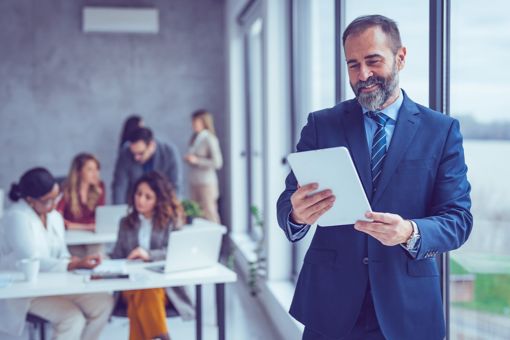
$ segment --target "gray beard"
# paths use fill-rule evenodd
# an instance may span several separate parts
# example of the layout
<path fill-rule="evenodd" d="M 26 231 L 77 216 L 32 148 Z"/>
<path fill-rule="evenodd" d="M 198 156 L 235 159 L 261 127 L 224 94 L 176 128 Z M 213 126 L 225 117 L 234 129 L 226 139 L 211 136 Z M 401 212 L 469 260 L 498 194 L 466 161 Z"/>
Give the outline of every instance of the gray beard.
<path fill-rule="evenodd" d="M 388 78 L 376 77 L 372 76 L 365 81 L 360 81 L 355 85 L 350 84 L 361 106 L 370 111 L 375 111 L 380 110 L 383 105 L 387 102 L 397 87 L 399 82 L 399 76 L 396 67 L 394 66 L 391 74 Z M 373 84 L 379 84 L 379 87 L 374 91 L 367 93 L 361 93 L 359 88 L 371 85 Z"/>

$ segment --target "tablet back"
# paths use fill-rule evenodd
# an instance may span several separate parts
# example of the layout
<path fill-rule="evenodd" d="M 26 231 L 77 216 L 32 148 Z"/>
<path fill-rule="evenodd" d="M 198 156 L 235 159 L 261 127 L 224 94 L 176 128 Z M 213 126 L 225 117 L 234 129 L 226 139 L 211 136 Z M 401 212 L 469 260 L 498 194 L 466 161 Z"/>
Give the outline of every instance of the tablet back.
<path fill-rule="evenodd" d="M 368 220 L 363 216 L 367 211 L 371 211 L 371 208 L 356 170 L 347 148 L 343 147 L 330 148 L 293 153 L 288 156 L 288 161 L 297 179 L 298 183 L 302 186 L 314 182 L 319 184 L 319 188 L 316 192 L 327 189 L 331 189 L 336 198 L 335 202 L 332 208 L 319 218 L 317 222 L 318 226 L 330 226 L 354 224 L 358 220 Z"/>

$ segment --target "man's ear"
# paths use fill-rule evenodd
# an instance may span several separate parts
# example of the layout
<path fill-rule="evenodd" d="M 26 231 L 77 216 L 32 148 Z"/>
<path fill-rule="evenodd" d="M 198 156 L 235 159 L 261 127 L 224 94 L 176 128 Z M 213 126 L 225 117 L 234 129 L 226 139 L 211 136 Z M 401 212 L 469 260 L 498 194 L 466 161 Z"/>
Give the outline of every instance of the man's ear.
<path fill-rule="evenodd" d="M 406 56 L 407 52 L 406 47 L 403 46 L 399 48 L 396 54 L 396 61 L 397 67 L 399 71 L 403 69 L 405 65 Z"/>

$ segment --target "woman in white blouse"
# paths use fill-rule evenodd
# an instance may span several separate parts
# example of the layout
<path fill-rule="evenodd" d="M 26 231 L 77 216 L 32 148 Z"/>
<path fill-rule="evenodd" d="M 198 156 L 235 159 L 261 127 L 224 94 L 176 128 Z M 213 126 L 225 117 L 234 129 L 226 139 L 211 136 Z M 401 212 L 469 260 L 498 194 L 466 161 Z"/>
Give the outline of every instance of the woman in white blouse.
<path fill-rule="evenodd" d="M 17 261 L 27 258 L 37 258 L 40 262 L 40 272 L 57 272 L 82 268 L 91 269 L 100 263 L 100 255 L 93 255 L 82 258 L 71 257 L 67 249 L 64 238 L 64 222 L 62 216 L 54 209 L 60 196 L 59 187 L 52 175 L 45 168 L 35 168 L 26 172 L 17 184 L 12 185 L 9 195 L 13 203 L 6 213 L 2 221 L 4 236 L 4 243 L 1 257 L 2 267 L 8 269 L 14 269 Z M 53 340 L 76 339 L 97 339 L 108 320 L 113 304 L 113 300 L 111 294 L 83 294 L 75 295 L 40 297 L 28 299 L 16 299 L 0 300 L 0 331 L 20 335 L 23 329 L 27 312 L 37 315 L 47 320 L 53 325 Z"/>
<path fill-rule="evenodd" d="M 194 132 L 191 138 L 188 153 L 184 158 L 190 167 L 188 174 L 190 189 L 190 198 L 195 201 L 198 202 L 203 211 L 203 216 L 207 219 L 220 224 L 217 202 L 219 195 L 219 189 L 216 171 L 221 169 L 223 162 L 221 150 L 215 132 L 212 114 L 205 110 L 198 110 L 192 114 L 192 127 Z"/>

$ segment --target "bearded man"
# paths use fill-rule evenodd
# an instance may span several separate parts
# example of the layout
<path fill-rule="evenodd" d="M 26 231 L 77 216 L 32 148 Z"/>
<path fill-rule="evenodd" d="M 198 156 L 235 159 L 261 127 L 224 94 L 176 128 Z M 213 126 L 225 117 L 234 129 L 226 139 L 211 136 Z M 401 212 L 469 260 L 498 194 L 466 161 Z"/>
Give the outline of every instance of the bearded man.
<path fill-rule="evenodd" d="M 399 72 L 405 67 L 406 49 L 402 44 L 398 28 L 394 20 L 378 15 L 358 17 L 344 30 L 343 41 L 350 83 L 356 98 L 341 103 L 332 108 L 311 113 L 297 145 L 297 152 L 341 146 L 348 148 L 373 211 L 364 216 L 373 222 L 358 221 L 353 225 L 318 227 L 305 257 L 289 313 L 305 325 L 303 339 L 405 339 L 422 340 L 444 339 L 445 331 L 437 257 L 442 253 L 458 248 L 467 240 L 472 228 L 470 191 L 458 120 L 413 102 L 399 86 Z M 292 243 L 302 239 L 316 220 L 335 204 L 335 194 L 328 190 L 312 194 L 318 187 L 317 183 L 298 183 L 292 171 L 286 179 L 286 188 L 277 203 L 279 225 Z"/>

